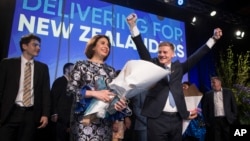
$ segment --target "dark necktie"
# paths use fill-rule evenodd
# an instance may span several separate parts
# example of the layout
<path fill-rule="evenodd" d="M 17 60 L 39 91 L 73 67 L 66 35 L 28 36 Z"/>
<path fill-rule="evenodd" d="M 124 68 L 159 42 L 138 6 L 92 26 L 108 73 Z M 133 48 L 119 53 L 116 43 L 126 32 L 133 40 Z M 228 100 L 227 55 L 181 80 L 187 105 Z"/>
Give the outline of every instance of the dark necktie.
<path fill-rule="evenodd" d="M 25 66 L 24 79 L 24 83 L 23 87 L 24 85 L 23 98 L 23 102 L 24 106 L 30 106 L 31 102 L 31 63 L 29 62 L 27 62 Z"/>
<path fill-rule="evenodd" d="M 170 90 L 169 91 L 169 98 L 170 106 L 173 108 L 176 106 L 173 96 Z M 171 74 L 167 75 L 168 79 L 169 82 L 170 80 L 170 75 Z M 171 71 L 169 67 L 166 67 L 166 71 L 167 70 Z"/>

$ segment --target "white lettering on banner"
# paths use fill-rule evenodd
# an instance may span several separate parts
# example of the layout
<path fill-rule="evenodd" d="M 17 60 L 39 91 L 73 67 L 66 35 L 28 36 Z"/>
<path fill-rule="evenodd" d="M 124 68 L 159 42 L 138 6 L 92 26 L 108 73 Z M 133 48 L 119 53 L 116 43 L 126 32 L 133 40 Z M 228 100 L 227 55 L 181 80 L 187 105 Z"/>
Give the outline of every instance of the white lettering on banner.
<path fill-rule="evenodd" d="M 23 31 L 28 30 L 28 32 L 43 35 L 57 37 L 62 37 L 66 39 L 69 39 L 70 35 L 72 32 L 74 25 L 73 23 L 67 23 L 59 21 L 53 20 L 47 18 L 39 17 L 32 16 L 28 17 L 21 13 L 19 19 L 18 27 L 18 31 Z M 130 35 L 125 36 L 121 36 L 121 32 L 116 32 L 109 30 L 104 30 L 100 28 L 95 28 L 87 26 L 80 25 L 79 28 L 82 32 L 79 36 L 79 41 L 88 42 L 89 38 L 94 36 L 95 35 L 100 34 L 104 34 L 110 37 L 111 44 L 115 47 L 127 49 L 132 48 L 130 49 L 136 50 L 136 48 L 132 40 Z M 157 53 L 158 49 L 159 41 L 149 38 L 144 38 L 144 43 L 145 45 L 148 49 L 150 53 Z M 185 57 L 184 48 L 180 40 L 180 44 L 176 44 L 175 47 L 175 52 L 178 58 L 182 58 Z M 177 29 L 178 28 L 172 28 L 174 29 L 170 31 L 172 31 L 176 33 L 172 35 L 177 35 L 173 38 L 179 37 L 177 38 L 181 38 L 178 36 L 181 35 Z"/>
<path fill-rule="evenodd" d="M 163 24 L 156 22 L 151 23 L 153 24 L 153 35 L 156 36 L 160 33 L 165 39 L 172 39 L 177 40 L 181 37 L 183 36 L 182 30 L 181 29 L 176 27 L 172 27 L 169 25 L 164 24 L 162 25 Z"/>
<path fill-rule="evenodd" d="M 60 22 L 58 28 L 55 27 L 57 27 L 56 22 L 57 21 L 51 20 L 51 22 L 53 34 L 55 37 L 59 37 L 62 32 L 63 38 L 64 38 L 68 39 L 71 32 L 74 24 L 70 23 L 68 28 L 67 29 L 64 22 Z"/>
<path fill-rule="evenodd" d="M 185 56 L 184 49 L 183 45 L 179 44 L 177 45 L 175 51 L 176 49 L 176 55 L 181 58 Z"/>
<path fill-rule="evenodd" d="M 69 11 L 65 12 L 63 12 L 64 2 L 63 0 L 27 0 L 23 0 L 22 7 L 23 9 L 31 11 L 35 11 L 42 10 L 43 13 L 49 15 L 56 16 L 73 19 L 76 16 L 74 15 L 78 15 L 81 21 L 85 21 L 88 15 L 92 13 L 89 12 L 91 11 L 91 7 L 86 7 L 85 11 L 83 10 L 81 4 L 73 2 L 67 3 L 66 4 L 70 7 Z"/>
<path fill-rule="evenodd" d="M 119 13 L 115 13 L 115 14 L 110 10 L 108 10 L 100 8 L 95 7 L 87 6 L 85 4 L 68 1 L 64 2 L 64 0 L 23 0 L 22 4 L 22 8 L 25 10 L 34 12 L 37 11 L 42 11 L 44 14 L 54 16 L 62 17 L 70 19 L 78 19 L 81 21 L 86 22 L 84 21 L 90 22 L 94 24 L 106 26 L 112 26 L 115 22 L 117 26 L 116 28 L 123 29 L 128 28 L 127 26 L 126 19 L 127 16 L 123 14 Z M 63 8 L 66 4 L 68 8 L 66 9 Z M 88 20 L 89 16 L 91 21 L 88 21 L 89 19 Z M 116 21 L 112 20 L 116 19 Z"/>
<path fill-rule="evenodd" d="M 91 36 L 91 37 L 98 34 L 102 34 L 102 29 L 96 28 L 91 28 L 92 33 Z"/>
<path fill-rule="evenodd" d="M 80 26 L 80 29 L 83 31 L 79 38 L 79 41 L 83 41 L 86 42 L 90 39 L 89 38 L 85 38 L 89 32 L 90 32 L 91 28 L 86 26 Z"/>
<path fill-rule="evenodd" d="M 149 52 L 153 53 L 157 53 L 158 51 L 158 42 L 156 40 L 152 39 L 148 39 L 148 46 L 147 44 Z"/>
<path fill-rule="evenodd" d="M 73 27 L 73 25 L 71 22 L 67 28 L 64 22 L 60 22 L 59 25 L 57 25 L 55 20 L 52 20 L 44 18 L 32 16 L 30 16 L 29 20 L 24 14 L 20 14 L 19 22 L 18 27 L 18 31 L 23 31 L 26 29 L 31 33 L 36 33 L 41 35 L 45 35 L 48 36 L 50 28 L 51 28 L 52 32 L 54 37 L 59 37 L 61 33 L 62 34 L 64 39 L 65 38 L 68 39 Z M 37 28 L 35 28 L 36 26 Z M 36 31 L 34 30 L 36 29 Z"/>

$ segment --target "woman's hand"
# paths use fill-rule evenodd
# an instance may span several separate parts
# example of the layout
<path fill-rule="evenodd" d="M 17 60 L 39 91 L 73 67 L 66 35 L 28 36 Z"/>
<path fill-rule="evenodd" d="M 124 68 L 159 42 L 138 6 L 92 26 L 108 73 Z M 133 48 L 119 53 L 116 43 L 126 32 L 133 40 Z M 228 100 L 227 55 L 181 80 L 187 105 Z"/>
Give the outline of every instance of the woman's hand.
<path fill-rule="evenodd" d="M 120 121 L 116 120 L 117 121 L 113 122 L 112 128 L 113 132 L 118 132 L 119 127 L 119 123 L 118 122 Z"/>
<path fill-rule="evenodd" d="M 120 100 L 115 103 L 114 107 L 116 111 L 121 111 L 125 109 L 128 105 L 127 100 L 126 102 L 126 98 L 120 98 Z"/>
<path fill-rule="evenodd" d="M 130 117 L 125 117 L 124 121 L 125 127 L 126 129 L 130 129 L 132 122 L 131 124 L 131 120 Z"/>
<path fill-rule="evenodd" d="M 104 102 L 112 102 L 110 101 L 114 98 L 115 94 L 108 90 L 100 90 L 98 91 L 88 91 L 92 94 L 90 95 L 95 98 Z"/>
<path fill-rule="evenodd" d="M 189 120 L 193 119 L 197 117 L 198 111 L 199 110 L 196 109 L 188 111 L 190 112 L 190 114 L 188 118 Z"/>

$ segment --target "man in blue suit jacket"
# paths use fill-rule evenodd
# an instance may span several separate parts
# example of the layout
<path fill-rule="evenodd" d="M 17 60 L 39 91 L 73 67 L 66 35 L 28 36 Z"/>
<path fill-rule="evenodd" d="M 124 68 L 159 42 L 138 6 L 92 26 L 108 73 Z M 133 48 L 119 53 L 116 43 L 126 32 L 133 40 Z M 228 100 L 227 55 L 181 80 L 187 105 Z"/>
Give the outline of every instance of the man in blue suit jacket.
<path fill-rule="evenodd" d="M 230 125 L 231 125 L 236 122 L 237 118 L 237 112 L 238 114 L 237 106 L 233 92 L 229 89 L 227 88 L 223 88 L 221 83 L 222 83 L 220 78 L 216 76 L 212 77 L 211 78 L 211 84 L 212 90 L 208 92 L 203 96 L 202 103 L 203 114 L 205 119 L 206 125 L 208 131 L 207 138 L 210 141 L 210 140 L 217 141 L 229 141 L 230 139 Z"/>
<path fill-rule="evenodd" d="M 41 39 L 37 36 L 33 34 L 29 34 L 22 37 L 20 41 L 20 48 L 22 52 L 21 57 L 15 58 L 11 58 L 3 59 L 0 64 L 0 129 L 0 141 L 12 141 L 16 140 L 23 141 L 34 141 L 34 134 L 37 128 L 42 128 L 46 127 L 50 113 L 50 83 L 48 67 L 47 65 L 38 61 L 34 60 L 34 57 L 38 55 L 40 51 L 40 47 Z M 31 92 L 29 96 L 31 100 L 29 105 L 25 105 L 23 101 L 24 87 L 24 71 L 26 62 L 31 62 L 31 84 L 30 88 L 26 88 Z"/>
<path fill-rule="evenodd" d="M 150 90 L 146 97 L 142 111 L 142 115 L 147 116 L 147 133 L 148 141 L 182 141 L 182 119 L 194 119 L 197 115 L 197 110 L 195 109 L 188 112 L 185 102 L 184 95 L 182 89 L 182 78 L 184 74 L 188 72 L 190 68 L 196 64 L 200 59 L 210 51 L 212 47 L 218 39 L 222 36 L 222 32 L 220 28 L 216 28 L 214 31 L 214 35 L 199 49 L 186 60 L 186 61 L 182 63 L 178 61 L 172 62 L 172 58 L 174 57 L 174 45 L 169 42 L 161 42 L 159 45 L 158 54 L 158 58 L 151 58 L 150 54 L 143 42 L 142 38 L 138 29 L 136 25 L 136 20 L 137 18 L 135 14 L 131 14 L 127 19 L 129 25 L 133 40 L 136 46 L 141 59 L 153 62 L 154 64 L 158 65 L 163 68 L 170 68 L 171 73 L 168 80 L 166 76 L 166 78 L 161 80 Z M 170 97 L 172 93 L 172 98 Z"/>

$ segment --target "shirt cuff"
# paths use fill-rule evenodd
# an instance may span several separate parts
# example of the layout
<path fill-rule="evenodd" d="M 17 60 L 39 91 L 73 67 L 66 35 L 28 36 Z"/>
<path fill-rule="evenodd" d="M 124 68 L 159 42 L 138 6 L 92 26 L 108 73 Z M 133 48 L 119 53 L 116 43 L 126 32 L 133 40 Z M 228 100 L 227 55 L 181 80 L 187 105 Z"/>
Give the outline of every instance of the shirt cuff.
<path fill-rule="evenodd" d="M 216 42 L 216 40 L 212 38 L 211 39 L 210 37 L 206 43 L 207 46 L 211 49 L 214 45 Z"/>
<path fill-rule="evenodd" d="M 140 32 L 137 26 L 135 26 L 129 31 L 131 32 L 131 36 L 134 37 L 138 36 L 140 33 Z"/>

